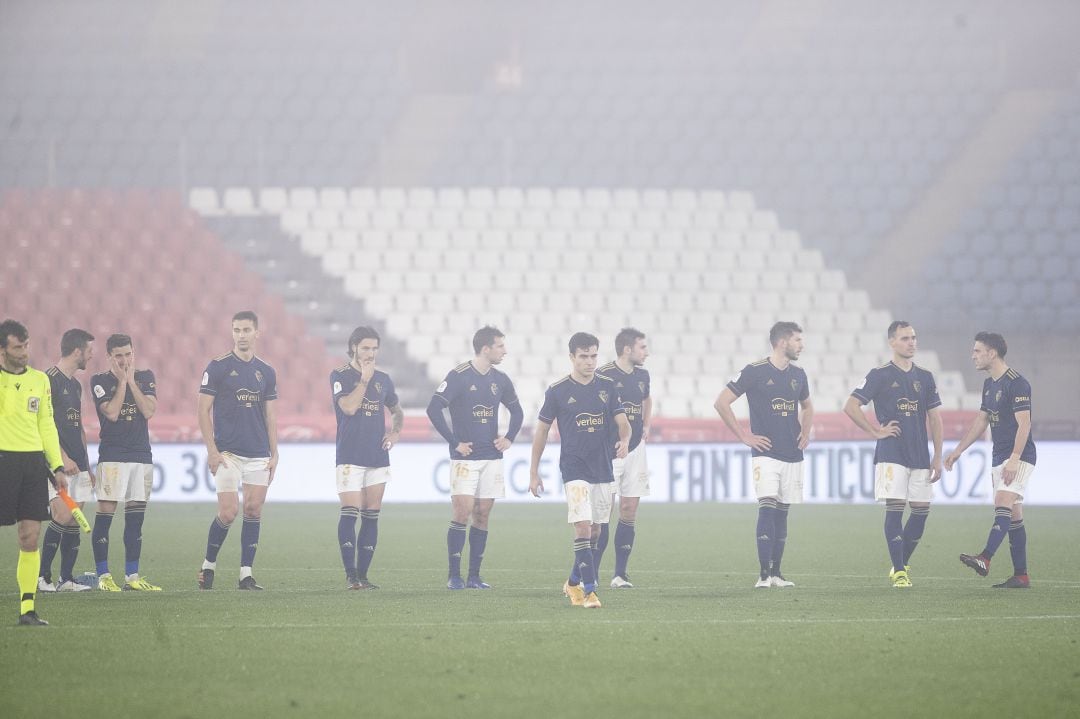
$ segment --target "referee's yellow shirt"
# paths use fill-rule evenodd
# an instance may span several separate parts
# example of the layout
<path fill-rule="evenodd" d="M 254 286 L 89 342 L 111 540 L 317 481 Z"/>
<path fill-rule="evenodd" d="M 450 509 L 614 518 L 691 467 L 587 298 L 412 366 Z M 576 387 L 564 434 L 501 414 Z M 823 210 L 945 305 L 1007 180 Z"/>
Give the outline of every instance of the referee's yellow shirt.
<path fill-rule="evenodd" d="M 57 430 L 54 421 L 50 381 L 45 373 L 29 367 L 21 374 L 13 374 L 0 367 L 0 450 L 19 452 L 43 451 L 51 470 L 63 465 Z"/>

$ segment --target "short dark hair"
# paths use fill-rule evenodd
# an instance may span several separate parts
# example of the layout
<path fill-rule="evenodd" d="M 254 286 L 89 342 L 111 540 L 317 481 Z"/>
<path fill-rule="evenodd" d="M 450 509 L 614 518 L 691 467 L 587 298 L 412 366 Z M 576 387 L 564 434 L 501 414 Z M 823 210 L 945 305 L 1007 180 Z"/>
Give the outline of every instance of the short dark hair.
<path fill-rule="evenodd" d="M 975 341 L 983 344 L 990 349 L 994 350 L 1000 358 L 1004 358 L 1007 353 L 1007 344 L 1004 338 L 1001 334 L 987 331 L 979 331 L 975 337 Z"/>
<path fill-rule="evenodd" d="M 889 325 L 887 333 L 888 339 L 893 339 L 896 335 L 899 329 L 911 326 L 910 322 L 903 320 L 895 320 Z"/>
<path fill-rule="evenodd" d="M 774 324 L 770 330 L 769 337 L 770 344 L 775 347 L 778 343 L 794 334 L 803 332 L 802 328 L 795 322 L 787 321 L 779 321 Z"/>
<path fill-rule="evenodd" d="M 259 323 L 258 318 L 255 312 L 250 310 L 236 312 L 232 318 L 231 322 L 242 321 L 251 321 L 256 329 L 258 329 Z"/>
<path fill-rule="evenodd" d="M 599 347 L 599 341 L 597 337 L 591 334 L 584 332 L 576 332 L 570 339 L 568 344 L 570 354 L 574 355 L 578 349 L 587 349 L 593 347 Z"/>
<path fill-rule="evenodd" d="M 473 347 L 476 354 L 480 353 L 483 347 L 488 346 L 493 346 L 496 339 L 505 337 L 504 333 L 494 326 L 487 325 L 477 330 L 473 337 L 472 342 Z"/>
<path fill-rule="evenodd" d="M 117 333 L 109 336 L 106 342 L 106 352 L 111 354 L 113 349 L 130 345 L 133 347 L 132 339 L 129 335 Z"/>
<path fill-rule="evenodd" d="M 628 347 L 632 348 L 638 339 L 643 339 L 647 336 L 641 331 L 631 327 L 625 327 L 620 330 L 615 338 L 615 344 L 616 356 L 621 356 L 624 347 Z"/>
<path fill-rule="evenodd" d="M 24 342 L 29 339 L 29 334 L 27 328 L 19 322 L 13 319 L 5 319 L 0 325 L 0 347 L 7 348 L 8 336 L 14 336 L 18 341 Z"/>
<path fill-rule="evenodd" d="M 66 331 L 62 336 L 60 345 L 61 357 L 68 357 L 76 351 L 84 348 L 96 338 L 87 331 L 79 328 L 73 328 Z"/>
<path fill-rule="evenodd" d="M 348 340 L 347 355 L 352 358 L 355 353 L 355 349 L 358 344 L 365 339 L 374 339 L 381 344 L 381 339 L 379 333 L 373 328 L 369 326 L 357 326 L 351 334 Z"/>

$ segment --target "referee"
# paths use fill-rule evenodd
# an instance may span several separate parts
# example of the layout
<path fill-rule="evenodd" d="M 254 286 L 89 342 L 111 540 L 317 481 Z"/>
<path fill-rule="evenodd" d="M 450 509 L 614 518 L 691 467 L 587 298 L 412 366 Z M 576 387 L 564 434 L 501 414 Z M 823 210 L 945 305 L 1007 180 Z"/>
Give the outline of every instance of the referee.
<path fill-rule="evenodd" d="M 0 527 L 18 523 L 19 557 L 17 571 L 20 600 L 19 626 L 47 626 L 34 610 L 35 595 L 40 559 L 38 544 L 41 521 L 48 519 L 48 469 L 52 470 L 58 489 L 67 489 L 67 480 L 63 468 L 57 430 L 54 424 L 50 382 L 46 374 L 29 367 L 29 335 L 26 327 L 13 319 L 0 322 Z"/>

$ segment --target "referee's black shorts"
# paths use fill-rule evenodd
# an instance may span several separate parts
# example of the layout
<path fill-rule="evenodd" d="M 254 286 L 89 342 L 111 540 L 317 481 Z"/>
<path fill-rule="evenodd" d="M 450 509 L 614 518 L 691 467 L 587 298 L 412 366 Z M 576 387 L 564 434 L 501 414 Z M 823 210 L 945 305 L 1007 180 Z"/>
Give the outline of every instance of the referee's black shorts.
<path fill-rule="evenodd" d="M 48 505 L 49 501 L 48 484 L 49 473 L 43 452 L 12 452 L 0 449 L 0 526 L 12 525 L 21 520 L 33 520 L 44 521 L 49 519 Z"/>

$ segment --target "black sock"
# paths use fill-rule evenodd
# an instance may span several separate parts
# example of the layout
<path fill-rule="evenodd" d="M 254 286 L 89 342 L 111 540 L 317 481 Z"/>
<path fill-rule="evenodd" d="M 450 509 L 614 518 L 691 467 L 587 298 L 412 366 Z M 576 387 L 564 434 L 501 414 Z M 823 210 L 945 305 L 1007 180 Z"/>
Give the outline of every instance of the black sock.
<path fill-rule="evenodd" d="M 600 527 L 599 533 L 592 546 L 594 567 L 598 577 L 603 556 L 609 543 L 609 524 L 605 522 L 599 525 Z"/>
<path fill-rule="evenodd" d="M 781 563 L 786 546 L 786 542 L 788 534 L 788 519 L 790 504 L 778 502 L 775 517 L 775 534 L 773 546 L 770 573 L 775 576 L 781 576 Z"/>
<path fill-rule="evenodd" d="M 884 523 L 884 532 L 887 542 L 890 557 L 894 571 L 905 571 L 904 561 L 903 514 L 906 503 L 902 500 L 886 500 L 886 507 Z"/>
<path fill-rule="evenodd" d="M 128 502 L 125 507 L 125 523 L 124 534 L 125 556 L 125 575 L 137 574 L 139 570 L 139 562 L 141 557 L 142 537 L 142 530 L 147 506 L 145 502 Z"/>
<path fill-rule="evenodd" d="M 241 567 L 251 568 L 253 565 L 258 546 L 261 527 L 261 518 L 257 517 L 250 517 L 244 516 L 241 531 Z"/>
<path fill-rule="evenodd" d="M 614 538 L 615 546 L 615 575 L 627 579 L 627 564 L 633 548 L 636 533 L 634 521 L 625 521 L 620 519 L 617 524 Z"/>
<path fill-rule="evenodd" d="M 219 552 L 228 534 L 231 524 L 225 524 L 216 516 L 209 528 L 205 558 L 208 563 L 216 563 Z"/>
<path fill-rule="evenodd" d="M 377 545 L 378 531 L 378 521 L 380 510 L 373 510 L 369 509 L 360 511 L 361 525 L 357 539 L 357 574 L 360 579 L 366 579 L 369 568 Z"/>
<path fill-rule="evenodd" d="M 449 567 L 448 572 L 448 577 L 461 577 L 461 555 L 465 544 L 466 536 L 466 524 L 451 521 L 449 527 L 447 534 L 447 546 Z"/>
<path fill-rule="evenodd" d="M 73 574 L 81 542 L 81 534 L 78 526 L 63 526 L 60 544 L 60 582 L 73 581 Z"/>
<path fill-rule="evenodd" d="M 910 559 L 918 544 L 924 532 L 926 522 L 930 511 L 930 507 L 912 507 L 907 521 L 903 530 L 904 552 L 903 554 L 905 566 L 910 564 Z"/>
<path fill-rule="evenodd" d="M 769 576 L 775 535 L 775 518 L 777 501 L 773 497 L 758 499 L 759 510 L 756 528 L 757 547 L 760 569 L 760 576 L 763 580 Z"/>
<path fill-rule="evenodd" d="M 98 512 L 95 517 L 95 521 L 92 532 L 93 551 L 97 572 L 99 576 L 109 573 L 108 567 L 109 533 L 113 517 L 111 513 Z"/>
<path fill-rule="evenodd" d="M 55 556 L 60 547 L 62 537 L 63 527 L 53 520 L 49 522 L 43 538 L 41 550 L 41 560 L 39 572 L 39 576 L 43 578 L 48 582 L 52 581 L 51 569 L 52 563 Z"/>
<path fill-rule="evenodd" d="M 480 569 L 486 548 L 486 544 L 489 534 L 488 530 L 483 530 L 473 526 L 469 528 L 468 538 L 470 551 L 469 554 L 469 567 L 468 576 L 471 578 L 480 578 Z"/>
<path fill-rule="evenodd" d="M 360 511 L 359 507 L 353 506 L 343 506 L 340 510 L 338 529 L 339 546 L 347 581 L 351 583 L 356 580 L 356 547 L 357 539 L 356 524 Z"/>
<path fill-rule="evenodd" d="M 1026 542 L 1027 540 L 1026 529 L 1022 519 L 1010 523 L 1009 533 L 1010 545 L 1010 551 L 1014 567 L 1014 574 L 1018 576 L 1027 574 Z"/>

